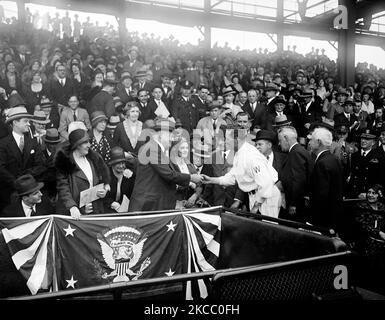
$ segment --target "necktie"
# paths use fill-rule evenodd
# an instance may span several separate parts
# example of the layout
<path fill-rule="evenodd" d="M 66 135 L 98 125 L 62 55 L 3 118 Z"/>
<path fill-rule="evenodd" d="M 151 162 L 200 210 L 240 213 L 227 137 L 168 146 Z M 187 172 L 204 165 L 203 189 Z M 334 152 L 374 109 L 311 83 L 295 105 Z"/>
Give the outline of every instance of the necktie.
<path fill-rule="evenodd" d="M 216 120 L 214 120 L 213 123 L 213 129 L 216 130 Z"/>
<path fill-rule="evenodd" d="M 36 214 L 36 213 L 33 207 L 30 207 L 31 211 L 30 212 L 30 216 L 35 216 Z"/>
<path fill-rule="evenodd" d="M 267 155 L 267 159 L 269 162 L 270 156 L 270 155 Z"/>
<path fill-rule="evenodd" d="M 61 86 L 64 86 L 64 80 L 62 79 L 60 79 Z"/>
<path fill-rule="evenodd" d="M 117 189 L 116 196 L 115 200 L 118 202 L 120 201 L 121 191 L 121 185 L 123 177 L 124 176 L 120 177 L 119 176 L 117 183 Z"/>
<path fill-rule="evenodd" d="M 367 153 L 366 151 L 362 151 L 362 156 L 365 157 L 366 157 Z"/>
<path fill-rule="evenodd" d="M 77 121 L 76 112 L 77 111 L 73 111 L 73 117 L 74 121 Z"/>
<path fill-rule="evenodd" d="M 255 112 L 255 103 L 253 103 L 252 106 L 252 111 Z"/>
<path fill-rule="evenodd" d="M 23 152 L 24 146 L 24 136 L 21 136 L 19 146 L 20 151 Z"/>

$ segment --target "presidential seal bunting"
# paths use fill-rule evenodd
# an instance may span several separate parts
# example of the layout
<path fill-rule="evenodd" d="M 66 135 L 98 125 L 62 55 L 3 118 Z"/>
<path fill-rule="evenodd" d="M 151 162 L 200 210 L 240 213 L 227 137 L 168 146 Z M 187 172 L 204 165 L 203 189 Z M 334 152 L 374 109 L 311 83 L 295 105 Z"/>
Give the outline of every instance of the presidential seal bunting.
<path fill-rule="evenodd" d="M 77 289 L 106 284 L 172 276 L 196 272 L 215 270 L 216 262 L 219 255 L 221 222 L 220 208 L 211 208 L 198 211 L 174 212 L 158 214 L 94 216 L 83 217 L 79 220 L 64 216 L 49 216 L 42 218 L 5 218 L 0 220 L 4 240 L 11 254 L 13 263 L 25 279 L 32 294 L 37 294 L 39 290 L 49 288 L 53 291 Z M 182 282 L 177 284 L 159 285 L 129 291 L 137 297 L 183 290 Z M 186 299 L 193 299 L 196 286 L 202 299 L 208 296 L 206 283 L 200 280 L 186 285 Z"/>

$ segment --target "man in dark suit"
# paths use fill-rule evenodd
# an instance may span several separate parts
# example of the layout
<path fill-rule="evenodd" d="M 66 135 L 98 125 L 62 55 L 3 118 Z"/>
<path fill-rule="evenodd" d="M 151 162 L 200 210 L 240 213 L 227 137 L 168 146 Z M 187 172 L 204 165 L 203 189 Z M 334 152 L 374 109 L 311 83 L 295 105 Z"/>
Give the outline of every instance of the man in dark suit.
<path fill-rule="evenodd" d="M 15 182 L 15 188 L 17 192 L 18 199 L 16 202 L 9 205 L 2 210 L 1 216 L 6 217 L 25 217 L 40 216 L 45 215 L 54 214 L 53 208 L 48 201 L 44 198 L 40 190 L 44 185 L 45 183 L 37 182 L 32 175 L 28 174 L 19 177 Z"/>
<path fill-rule="evenodd" d="M 184 81 L 181 86 L 182 88 L 182 96 L 181 96 L 174 100 L 172 107 L 172 114 L 175 119 L 181 119 L 182 127 L 186 130 L 191 134 L 196 127 L 198 123 L 199 119 L 199 112 L 191 100 L 191 90 L 193 86 L 193 83 L 189 81 Z"/>
<path fill-rule="evenodd" d="M 343 170 L 340 162 L 335 156 L 330 153 L 330 148 L 333 140 L 332 133 L 325 128 L 316 128 L 312 133 L 309 145 L 310 150 L 316 157 L 314 168 L 311 175 L 310 182 L 310 203 L 309 220 L 314 225 L 337 231 L 341 230 L 343 213 Z"/>
<path fill-rule="evenodd" d="M 117 82 L 112 80 L 105 80 L 103 83 L 103 87 L 101 91 L 94 96 L 90 102 L 90 106 L 88 112 L 90 114 L 95 111 L 102 111 L 109 118 L 116 113 L 115 107 L 113 99 L 113 95 Z"/>
<path fill-rule="evenodd" d="M 138 97 L 139 105 L 140 112 L 139 121 L 144 122 L 150 119 L 153 120 L 156 118 L 155 111 L 157 107 L 155 104 L 150 104 L 149 101 L 150 96 L 148 91 L 144 89 L 142 89 L 138 91 Z"/>
<path fill-rule="evenodd" d="M 31 115 L 27 113 L 25 106 L 17 106 L 10 109 L 6 123 L 11 123 L 12 127 L 12 133 L 0 140 L 0 212 L 10 201 L 11 194 L 14 190 L 14 183 L 15 179 L 22 175 L 29 173 L 33 175 L 34 177 L 39 178 L 45 170 L 42 152 L 37 143 L 36 140 L 32 139 L 29 133 Z"/>
<path fill-rule="evenodd" d="M 252 125 L 251 130 L 255 128 L 258 129 L 265 129 L 266 125 L 266 114 L 267 114 L 266 110 L 266 105 L 263 103 L 259 102 L 259 92 L 253 89 L 252 89 L 248 91 L 248 100 L 247 100 L 242 108 L 245 113 L 246 111 L 249 115 L 250 119 L 252 119 Z"/>
<path fill-rule="evenodd" d="M 175 127 L 174 123 L 168 120 L 161 119 L 156 121 L 154 129 L 156 132 L 151 138 L 149 142 L 142 147 L 139 153 L 136 174 L 141 179 L 136 179 L 129 207 L 129 211 L 141 211 L 170 210 L 175 209 L 176 203 L 176 185 L 184 186 L 188 186 L 190 182 L 197 183 L 203 182 L 201 176 L 196 174 L 187 174 L 174 171 L 171 167 L 170 160 L 168 152 L 171 144 L 171 135 Z"/>
<path fill-rule="evenodd" d="M 274 108 L 274 104 L 273 102 L 277 95 L 279 91 L 279 87 L 276 84 L 272 83 L 268 83 L 265 87 L 265 93 L 267 101 L 266 102 L 266 108 L 267 112 L 272 113 L 276 112 L 275 111 Z"/>
<path fill-rule="evenodd" d="M 57 104 L 60 109 L 66 105 L 70 96 L 78 94 L 76 88 L 74 81 L 66 76 L 66 68 L 63 64 L 58 64 L 56 68 L 57 76 L 52 79 L 48 82 L 48 95 L 51 100 Z"/>
<path fill-rule="evenodd" d="M 147 71 L 145 70 L 140 70 L 136 72 L 135 77 L 137 81 L 136 81 L 133 86 L 138 92 L 140 89 L 144 89 L 148 91 L 148 92 L 152 92 L 153 86 L 147 79 Z"/>
<path fill-rule="evenodd" d="M 209 93 L 209 89 L 207 86 L 203 85 L 199 85 L 198 90 L 198 94 L 191 97 L 192 102 L 198 110 L 199 114 L 199 119 L 201 119 L 209 115 L 209 112 L 206 101 L 207 96 Z"/>
<path fill-rule="evenodd" d="M 133 101 L 134 99 L 130 94 L 133 89 L 132 86 L 132 79 L 130 75 L 126 73 L 126 74 L 123 75 L 121 79 L 121 83 L 118 84 L 116 88 L 116 94 L 119 98 L 120 96 L 121 101 L 125 104 L 130 101 Z"/>
<path fill-rule="evenodd" d="M 354 113 L 353 112 L 353 107 L 355 106 L 355 102 L 351 99 L 347 99 L 344 103 L 343 105 L 344 109 L 344 113 L 336 114 L 334 117 L 335 126 L 337 127 L 344 126 L 348 128 L 349 128 L 349 132 L 355 127 L 359 125 L 358 119 Z"/>
<path fill-rule="evenodd" d="M 20 44 L 22 45 L 19 45 L 16 53 L 14 57 L 14 61 L 21 67 L 20 70 L 21 70 L 30 63 L 30 55 L 31 54 L 27 53 L 27 48 L 24 44 Z"/>
<path fill-rule="evenodd" d="M 322 114 L 319 106 L 313 99 L 313 91 L 310 89 L 304 89 L 302 93 L 299 97 L 301 102 L 301 115 L 299 123 L 300 130 L 298 132 L 299 137 L 306 137 L 309 131 L 310 125 L 315 122 L 321 122 L 322 118 Z"/>
<path fill-rule="evenodd" d="M 308 189 L 310 181 L 310 177 L 314 166 L 314 162 L 309 152 L 300 145 L 297 140 L 298 137 L 297 132 L 294 127 L 283 127 L 278 132 L 278 140 L 282 151 L 288 153 L 288 157 L 281 173 L 281 179 L 284 192 L 285 190 L 286 205 L 288 213 L 287 219 L 303 222 L 305 221 L 305 196 L 308 196 Z"/>

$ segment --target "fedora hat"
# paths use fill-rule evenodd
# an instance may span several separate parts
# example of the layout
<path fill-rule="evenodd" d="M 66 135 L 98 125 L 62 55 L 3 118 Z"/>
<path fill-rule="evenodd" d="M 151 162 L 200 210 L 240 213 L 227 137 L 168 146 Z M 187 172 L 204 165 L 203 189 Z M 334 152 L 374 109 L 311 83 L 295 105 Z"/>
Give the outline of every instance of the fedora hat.
<path fill-rule="evenodd" d="M 256 134 L 255 138 L 252 139 L 252 141 L 267 140 L 275 144 L 277 139 L 276 133 L 270 130 L 259 130 Z"/>
<path fill-rule="evenodd" d="M 223 97 L 228 96 L 226 95 L 232 94 L 234 95 L 238 93 L 232 88 L 234 87 L 228 86 L 226 87 L 222 90 Z"/>
<path fill-rule="evenodd" d="M 114 80 L 107 79 L 103 81 L 103 86 L 113 86 L 113 87 L 117 85 L 118 83 L 118 81 Z"/>
<path fill-rule="evenodd" d="M 286 105 L 287 101 L 285 100 L 284 96 L 280 95 L 278 96 L 273 100 L 273 104 L 275 105 L 276 104 L 281 103 L 285 105 Z"/>
<path fill-rule="evenodd" d="M 100 122 L 104 120 L 105 121 L 109 120 L 108 119 L 106 115 L 105 115 L 103 111 L 93 111 L 91 115 L 91 121 L 92 127 L 94 127 Z"/>
<path fill-rule="evenodd" d="M 117 146 L 116 146 L 112 148 L 110 152 L 110 159 L 107 164 L 109 165 L 107 166 L 111 166 L 117 163 L 125 162 L 128 160 L 125 158 L 125 154 L 124 151 L 121 147 Z"/>
<path fill-rule="evenodd" d="M 333 132 L 335 128 L 334 127 L 335 123 L 334 120 L 326 118 L 327 117 L 322 117 L 322 120 L 319 122 L 315 122 L 310 125 L 309 130 L 310 131 L 314 130 L 316 128 L 321 128 L 319 127 L 325 128 Z"/>
<path fill-rule="evenodd" d="M 136 78 L 142 77 L 146 77 L 147 75 L 147 71 L 145 70 L 138 70 L 135 75 Z"/>
<path fill-rule="evenodd" d="M 23 106 L 17 106 L 8 110 L 7 117 L 5 121 L 5 123 L 9 123 L 15 120 L 23 118 L 32 118 L 33 116 L 27 112 L 27 109 Z"/>
<path fill-rule="evenodd" d="M 137 51 L 135 52 L 139 53 L 139 50 L 137 46 L 131 46 L 128 51 L 129 54 L 131 51 Z"/>
<path fill-rule="evenodd" d="M 219 100 L 214 100 L 215 101 L 211 101 L 213 102 L 208 105 L 209 112 L 210 111 L 216 108 L 220 108 L 219 109 L 223 108 L 223 106 Z"/>
<path fill-rule="evenodd" d="M 35 111 L 31 120 L 36 123 L 41 124 L 47 124 L 51 122 L 49 119 L 47 119 L 45 114 L 44 111 Z"/>
<path fill-rule="evenodd" d="M 120 117 L 118 115 L 114 116 L 115 115 L 111 116 L 108 122 L 107 127 L 107 128 L 111 129 L 115 129 L 117 126 L 121 121 L 120 122 Z"/>
<path fill-rule="evenodd" d="M 125 74 L 121 76 L 121 81 L 124 81 L 126 79 L 130 79 L 132 81 L 133 80 L 131 75 L 129 73 L 125 73 Z"/>
<path fill-rule="evenodd" d="M 312 98 L 314 93 L 312 89 L 310 88 L 305 88 L 305 90 L 304 88 L 299 96 L 301 98 Z"/>
<path fill-rule="evenodd" d="M 50 128 L 46 130 L 46 134 L 42 137 L 43 141 L 49 144 L 56 144 L 61 142 L 61 139 L 57 129 L 55 128 Z"/>
<path fill-rule="evenodd" d="M 268 83 L 265 87 L 265 91 L 280 91 L 280 90 L 276 84 L 272 83 Z"/>
<path fill-rule="evenodd" d="M 340 88 L 337 93 L 337 97 L 338 95 L 342 95 L 349 96 L 349 95 L 348 91 L 344 88 Z"/>
<path fill-rule="evenodd" d="M 12 108 L 20 106 L 26 106 L 24 99 L 19 95 L 21 94 L 16 93 L 15 94 L 11 94 L 8 99 L 8 108 Z"/>
<path fill-rule="evenodd" d="M 167 119 L 158 119 L 155 121 L 155 125 L 153 129 L 156 131 L 167 130 L 171 132 L 175 129 L 175 123 Z"/>
<path fill-rule="evenodd" d="M 286 115 L 284 114 L 275 117 L 275 123 L 271 126 L 279 128 L 278 127 L 288 126 L 292 124 L 293 123 L 289 120 L 288 120 Z"/>
<path fill-rule="evenodd" d="M 40 103 L 40 107 L 41 109 L 54 107 L 55 105 L 53 101 L 48 101 L 50 100 L 46 101 Z"/>
<path fill-rule="evenodd" d="M 355 101 L 353 99 L 349 98 L 344 102 L 343 107 L 344 107 L 348 105 L 355 106 Z"/>
<path fill-rule="evenodd" d="M 22 196 L 30 194 L 36 191 L 41 189 L 44 185 L 45 184 L 41 182 L 37 182 L 34 177 L 30 174 L 26 174 L 21 176 L 15 180 L 15 188 L 17 192 L 18 196 Z"/>
<path fill-rule="evenodd" d="M 89 137 L 87 132 L 85 130 L 81 129 L 76 129 L 69 134 L 69 142 L 72 150 L 76 149 L 78 146 L 84 143 L 89 141 Z"/>

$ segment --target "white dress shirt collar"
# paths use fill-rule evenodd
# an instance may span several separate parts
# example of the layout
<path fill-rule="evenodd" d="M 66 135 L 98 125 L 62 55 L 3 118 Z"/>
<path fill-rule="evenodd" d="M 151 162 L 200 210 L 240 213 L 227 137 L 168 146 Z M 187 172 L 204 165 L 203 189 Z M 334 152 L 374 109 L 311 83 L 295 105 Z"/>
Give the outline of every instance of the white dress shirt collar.
<path fill-rule="evenodd" d="M 315 163 L 317 161 L 321 154 L 322 154 L 327 151 L 329 150 L 321 150 L 323 151 L 319 152 L 315 160 Z"/>
<path fill-rule="evenodd" d="M 22 205 L 22 207 L 24 211 L 26 217 L 30 217 L 31 215 L 31 211 L 32 211 L 31 207 L 25 204 L 24 201 L 21 201 Z M 35 212 L 36 212 L 36 205 L 33 205 L 32 207 Z"/>
<path fill-rule="evenodd" d="M 20 145 L 20 141 L 23 136 L 24 138 L 24 135 L 19 134 L 14 131 L 12 131 L 12 134 L 15 140 L 17 145 L 19 146 Z"/>

